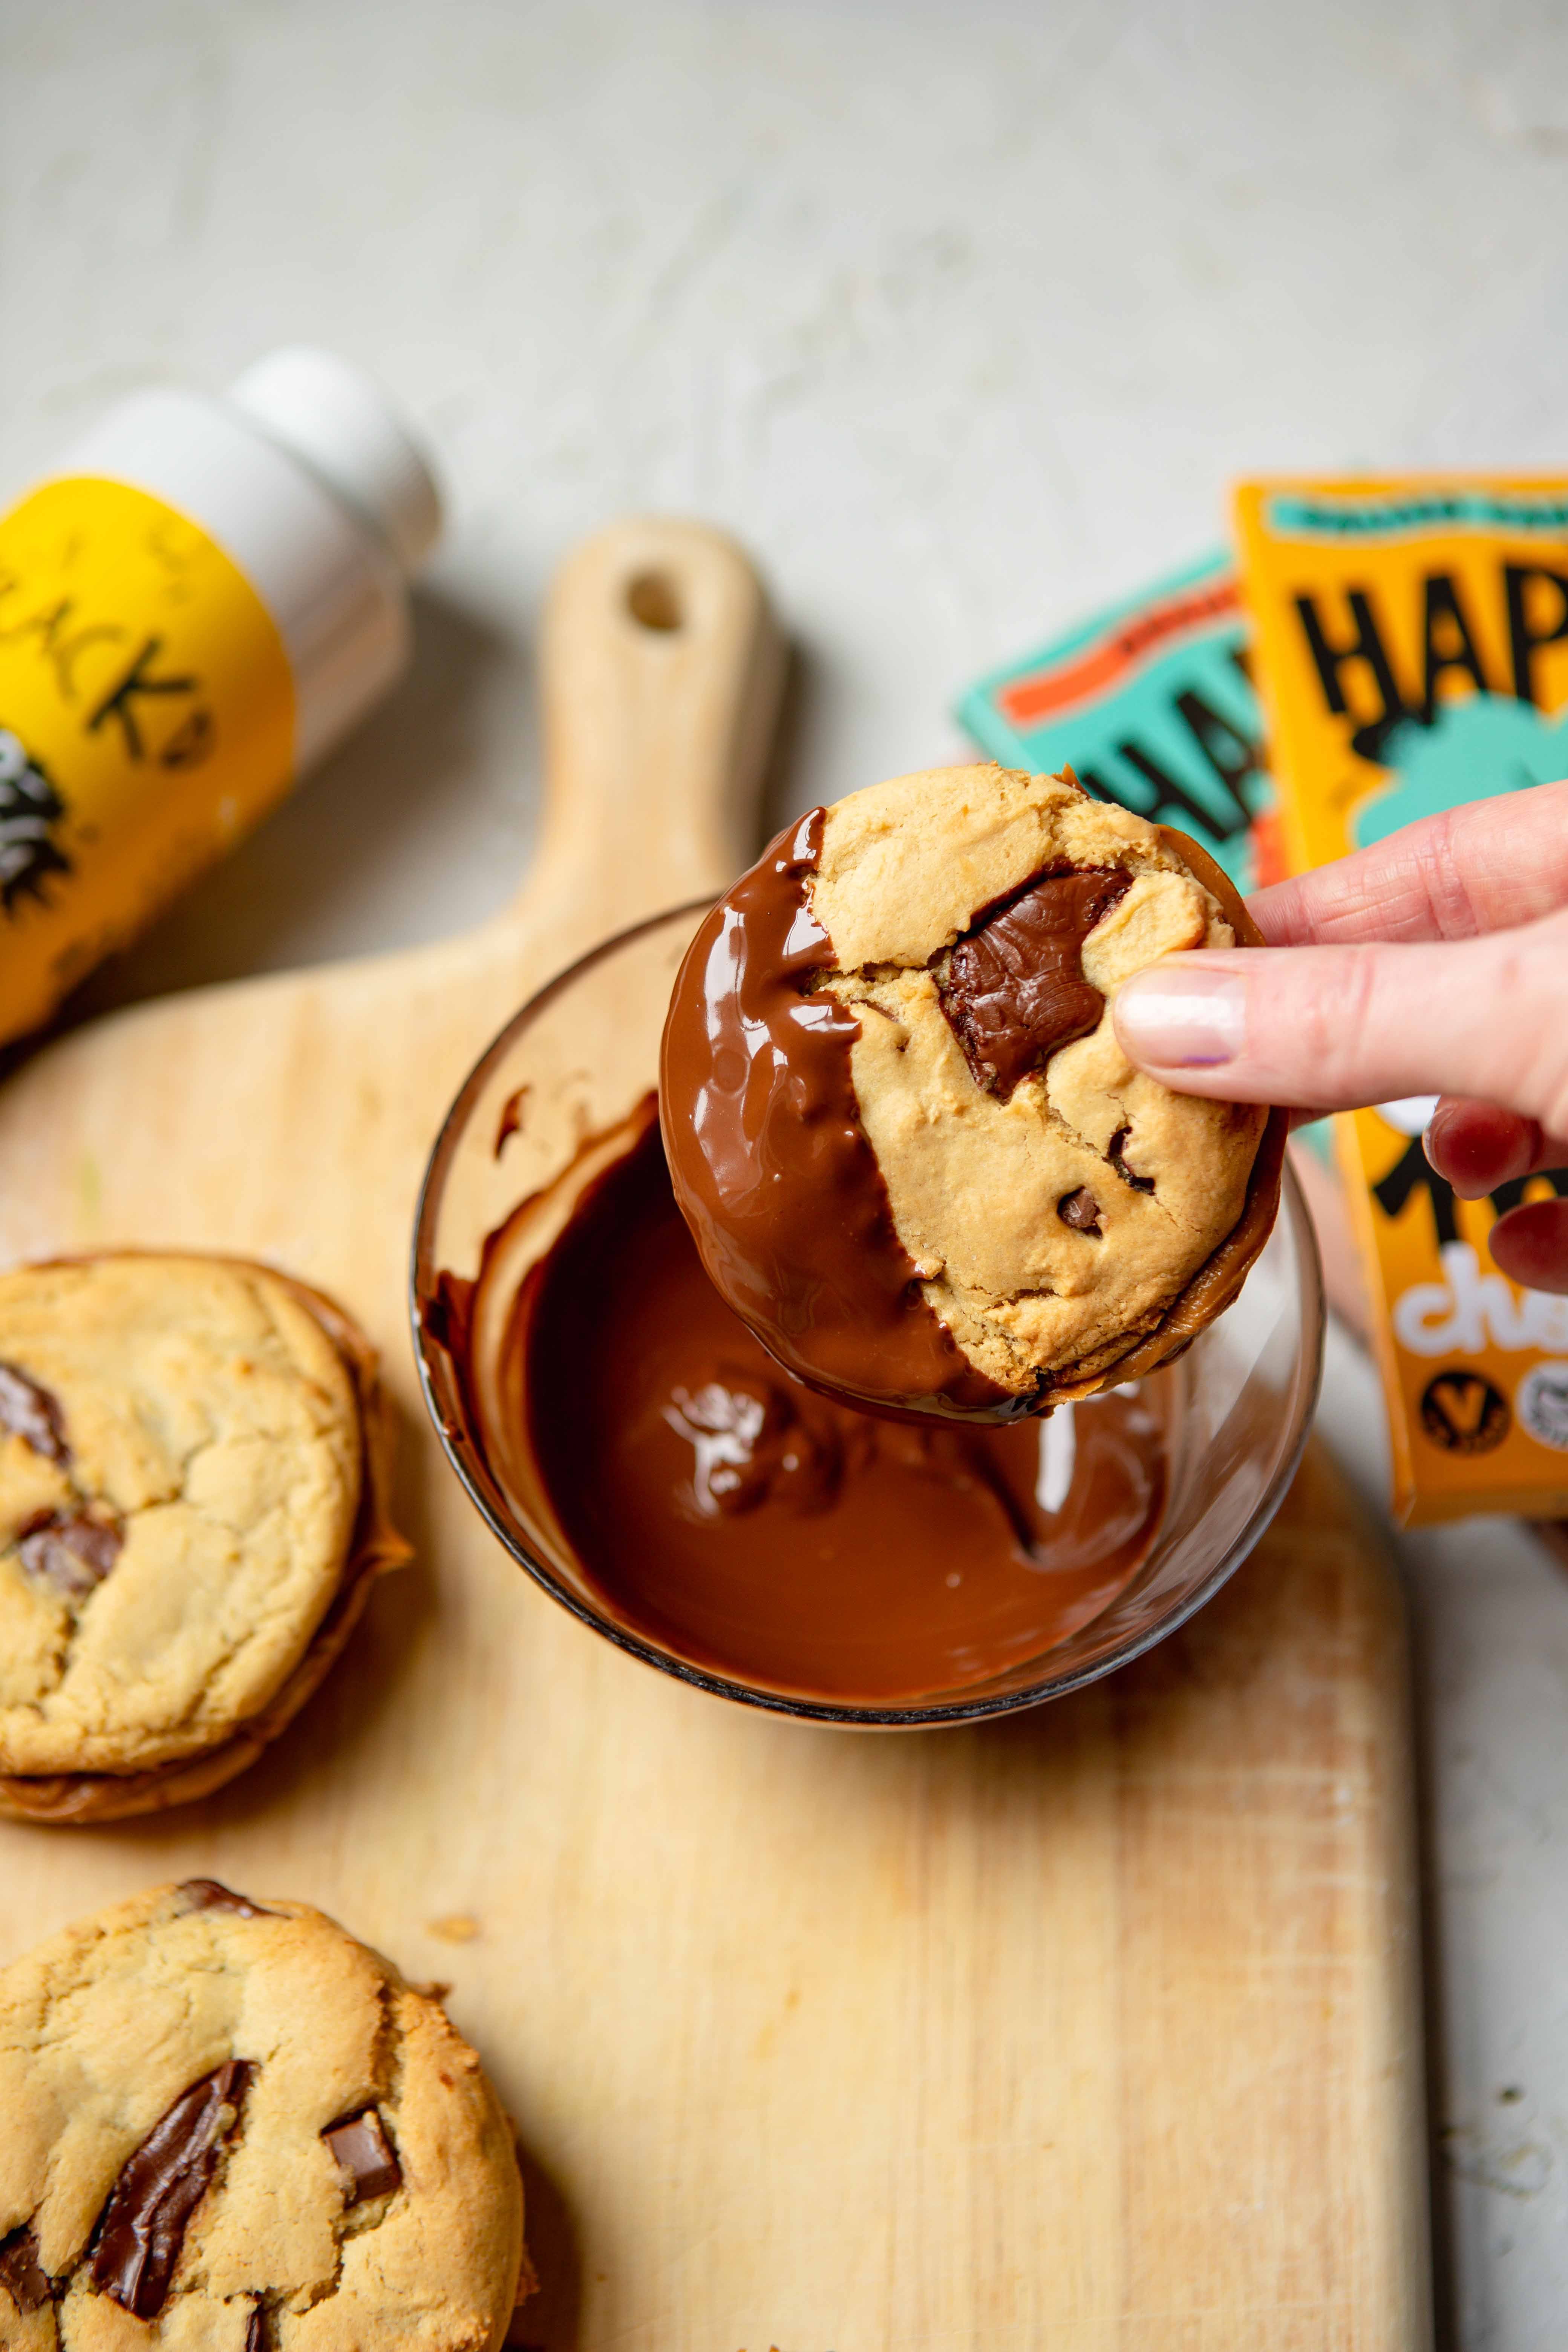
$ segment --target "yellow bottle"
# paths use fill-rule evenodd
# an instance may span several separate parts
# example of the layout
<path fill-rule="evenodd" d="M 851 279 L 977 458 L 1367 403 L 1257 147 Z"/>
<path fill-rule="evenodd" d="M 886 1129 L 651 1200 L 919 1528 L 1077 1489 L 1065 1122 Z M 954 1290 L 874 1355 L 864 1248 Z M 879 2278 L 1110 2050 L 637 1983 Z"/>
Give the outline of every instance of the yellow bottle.
<path fill-rule="evenodd" d="M 407 583 L 440 530 L 439 499 L 426 459 L 372 383 L 329 353 L 294 347 L 258 362 L 220 401 L 175 391 L 148 392 L 116 410 L 0 520 L 0 1045 L 36 1028 L 95 963 L 139 932 L 194 876 L 230 848 L 388 688 L 407 658 Z"/>

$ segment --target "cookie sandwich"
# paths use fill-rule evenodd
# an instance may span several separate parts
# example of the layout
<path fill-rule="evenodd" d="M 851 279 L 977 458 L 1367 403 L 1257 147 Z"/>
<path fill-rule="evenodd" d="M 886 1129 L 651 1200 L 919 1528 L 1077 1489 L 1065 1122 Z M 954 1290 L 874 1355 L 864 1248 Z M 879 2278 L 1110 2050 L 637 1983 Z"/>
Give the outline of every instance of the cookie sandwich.
<path fill-rule="evenodd" d="M 1127 1062 L 1111 1014 L 1121 983 L 1163 956 L 1262 941 L 1233 887 L 1196 844 L 1085 793 L 1071 776 L 1032 776 L 990 764 L 922 772 L 859 793 L 789 827 L 708 916 L 681 967 L 665 1030 L 660 1082 L 661 1127 L 676 1196 L 715 1286 L 782 1363 L 812 1384 L 879 1410 L 997 1419 L 1092 1394 L 1166 1363 L 1234 1297 L 1278 1210 L 1287 1114 L 1173 1093 Z"/>
<path fill-rule="evenodd" d="M 136 1253 L 27 1266 L 0 1276 L 0 1811 L 40 1821 L 89 1822 L 153 1811 L 210 1792 L 252 1762 L 319 1685 L 359 1617 L 374 1575 L 408 1556 L 386 1512 L 391 1431 L 369 1341 L 331 1300 L 273 1271 L 237 1260 Z"/>
<path fill-rule="evenodd" d="M 144 2345 L 214 2352 L 362 2352 L 384 2344 L 431 2352 L 497 2352 L 525 2277 L 521 2189 L 510 2128 L 477 2059 L 436 2003 L 328 1917 L 298 1903 L 254 1900 L 203 1879 L 153 1890 L 74 1926 L 0 1972 L 0 2341 L 12 2352 L 113 2352 Z"/>

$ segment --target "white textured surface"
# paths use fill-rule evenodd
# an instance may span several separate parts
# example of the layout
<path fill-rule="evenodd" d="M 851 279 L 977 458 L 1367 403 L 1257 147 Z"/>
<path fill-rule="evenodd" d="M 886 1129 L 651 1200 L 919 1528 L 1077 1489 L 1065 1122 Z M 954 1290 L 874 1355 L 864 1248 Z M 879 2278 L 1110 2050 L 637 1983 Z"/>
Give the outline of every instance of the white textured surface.
<path fill-rule="evenodd" d="M 456 523 L 422 603 L 416 671 L 392 706 L 98 993 L 125 994 L 432 935 L 468 924 L 509 893 L 526 851 L 537 757 L 527 651 L 548 571 L 576 535 L 624 508 L 686 509 L 729 523 L 763 560 L 805 658 L 792 748 L 774 814 L 928 760 L 952 741 L 946 706 L 972 673 L 1215 536 L 1226 478 L 1249 466 L 1568 461 L 1568 17 L 1549 0 L 1345 5 L 525 5 L 522 0 L 0 0 L 0 239 L 8 362 L 0 380 L 0 487 L 16 487 L 121 393 L 166 380 L 217 386 L 274 342 L 320 341 L 375 371 L 426 427 L 447 461 Z M 1426 1693 L 1442 2087 L 1456 2340 L 1466 2347 L 1559 2352 L 1568 2284 L 1568 1584 L 1518 1530 L 1488 1525 L 1405 1543 Z M 1366 1480 L 1379 1481 L 1371 1373 L 1336 1351 L 1325 1419 Z"/>

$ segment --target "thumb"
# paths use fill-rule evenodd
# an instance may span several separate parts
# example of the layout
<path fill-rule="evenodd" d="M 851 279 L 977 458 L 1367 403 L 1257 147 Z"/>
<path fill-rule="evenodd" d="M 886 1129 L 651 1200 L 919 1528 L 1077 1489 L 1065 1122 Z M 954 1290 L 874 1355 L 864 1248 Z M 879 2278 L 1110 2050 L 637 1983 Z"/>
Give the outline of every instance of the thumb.
<path fill-rule="evenodd" d="M 1560 1134 L 1568 1117 L 1568 911 L 1523 928 L 1460 941 L 1191 952 L 1166 960 L 1127 980 L 1114 998 L 1115 1031 L 1130 1060 L 1178 1092 L 1322 1110 L 1351 1108 L 1421 1094 L 1458 1094 L 1498 1103 Z"/>

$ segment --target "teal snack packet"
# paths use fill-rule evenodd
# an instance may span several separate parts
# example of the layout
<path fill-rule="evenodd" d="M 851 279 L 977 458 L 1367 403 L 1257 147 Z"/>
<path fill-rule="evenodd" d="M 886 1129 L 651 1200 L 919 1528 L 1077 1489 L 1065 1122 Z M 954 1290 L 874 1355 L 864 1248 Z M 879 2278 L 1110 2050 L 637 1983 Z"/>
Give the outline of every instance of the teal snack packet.
<path fill-rule="evenodd" d="M 1274 789 L 1264 763 L 1264 725 L 1249 667 L 1249 632 L 1232 557 L 1223 550 L 1163 578 L 1138 594 L 1096 614 L 1083 625 L 978 681 L 963 694 L 955 709 L 959 723 L 984 752 L 1007 767 L 1053 774 L 1070 765 L 1086 790 L 1154 822 L 1178 826 L 1209 852 L 1243 892 L 1281 873 L 1273 845 Z"/>

